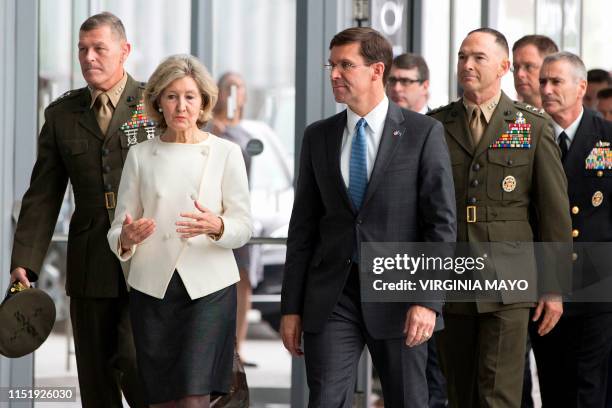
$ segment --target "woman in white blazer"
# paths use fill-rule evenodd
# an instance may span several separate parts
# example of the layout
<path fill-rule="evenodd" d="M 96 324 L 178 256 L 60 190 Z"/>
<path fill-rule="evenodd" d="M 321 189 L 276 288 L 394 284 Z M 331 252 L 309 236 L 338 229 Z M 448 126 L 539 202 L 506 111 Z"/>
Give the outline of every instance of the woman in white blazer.
<path fill-rule="evenodd" d="M 217 97 L 217 88 L 204 66 L 194 56 L 178 55 L 168 58 L 160 64 L 150 78 L 145 91 L 145 109 L 163 131 L 161 136 L 130 147 L 120 182 L 115 218 L 108 233 L 109 244 L 121 261 L 130 262 L 124 269 L 130 292 L 130 311 L 139 368 L 149 404 L 162 406 L 180 401 L 196 406 L 208 407 L 210 393 L 226 393 L 230 390 L 236 316 L 236 284 L 239 276 L 232 250 L 247 243 L 251 235 L 250 199 L 245 165 L 239 146 L 200 130 L 209 118 Z"/>

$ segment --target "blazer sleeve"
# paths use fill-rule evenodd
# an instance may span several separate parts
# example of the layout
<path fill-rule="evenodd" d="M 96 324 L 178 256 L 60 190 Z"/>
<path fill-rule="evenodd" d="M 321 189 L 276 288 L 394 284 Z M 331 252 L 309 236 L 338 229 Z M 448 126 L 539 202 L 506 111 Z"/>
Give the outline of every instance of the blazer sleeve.
<path fill-rule="evenodd" d="M 232 143 L 228 156 L 226 160 L 221 184 L 222 192 L 222 212 L 220 215 L 224 224 L 224 231 L 221 237 L 216 241 L 212 241 L 218 246 L 229 249 L 239 248 L 245 245 L 251 237 L 252 233 L 252 225 L 250 209 L 250 197 L 247 174 L 245 164 L 240 147 Z"/>
<path fill-rule="evenodd" d="M 319 232 L 319 225 L 323 210 L 323 204 L 313 169 L 311 144 L 314 130 L 312 125 L 305 130 L 301 151 L 299 172 L 288 234 L 286 258 L 283 279 L 281 298 L 281 311 L 282 315 L 293 314 L 302 314 L 303 307 L 306 278 Z"/>
<path fill-rule="evenodd" d="M 142 199 L 140 195 L 140 172 L 137 154 L 137 145 L 129 150 L 122 173 L 118 191 L 117 204 L 115 212 L 115 216 L 107 235 L 108 242 L 113 253 L 122 261 L 128 261 L 135 253 L 137 245 L 132 246 L 131 250 L 120 253 L 119 240 L 123 223 L 127 213 L 131 216 L 134 221 L 142 217 L 143 211 Z"/>
<path fill-rule="evenodd" d="M 419 173 L 419 216 L 423 242 L 455 243 L 457 231 L 455 192 L 450 156 L 444 135 L 444 130 L 441 124 L 437 121 L 430 129 L 424 144 L 420 160 Z M 439 300 L 430 302 L 418 302 L 416 303 L 429 308 L 440 314 L 442 312 L 443 294 L 439 295 Z M 443 257 L 452 256 L 455 248 L 449 244 L 440 246 L 440 251 L 434 255 Z"/>
<path fill-rule="evenodd" d="M 539 256 L 540 264 L 538 268 L 538 277 L 539 293 L 563 293 L 571 287 L 572 265 L 571 254 L 572 250 L 571 221 L 569 200 L 567 190 L 567 179 L 560 160 L 560 148 L 554 139 L 552 127 L 549 123 L 544 123 L 541 128 L 535 151 L 533 174 L 533 186 L 532 207 L 536 214 L 537 229 L 534 233 L 536 240 L 546 243 L 540 247 Z"/>
<path fill-rule="evenodd" d="M 17 267 L 22 267 L 28 270 L 28 278 L 32 281 L 36 280 L 44 259 L 53 234 L 66 189 L 68 179 L 68 175 L 57 144 L 55 127 L 48 108 L 45 113 L 45 121 L 38 140 L 38 150 L 37 159 L 31 175 L 30 185 L 23 198 L 18 221 L 14 237 L 10 271 Z"/>

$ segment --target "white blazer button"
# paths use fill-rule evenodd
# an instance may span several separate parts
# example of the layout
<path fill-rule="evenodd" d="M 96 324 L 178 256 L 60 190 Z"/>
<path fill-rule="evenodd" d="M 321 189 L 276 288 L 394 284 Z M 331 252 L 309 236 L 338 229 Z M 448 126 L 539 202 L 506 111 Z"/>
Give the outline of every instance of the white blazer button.
<path fill-rule="evenodd" d="M 193 201 L 197 200 L 198 197 L 196 193 L 192 193 L 190 196 L 191 200 L 195 200 Z"/>
<path fill-rule="evenodd" d="M 168 240 L 171 239 L 171 235 L 170 233 L 166 233 L 164 237 L 167 241 Z"/>

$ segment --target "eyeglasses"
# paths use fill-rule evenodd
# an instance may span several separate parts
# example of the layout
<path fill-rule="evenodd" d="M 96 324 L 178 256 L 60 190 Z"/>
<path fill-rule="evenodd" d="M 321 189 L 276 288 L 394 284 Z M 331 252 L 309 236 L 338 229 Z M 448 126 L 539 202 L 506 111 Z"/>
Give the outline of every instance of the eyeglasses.
<path fill-rule="evenodd" d="M 402 86 L 407 86 L 416 83 L 422 83 L 423 81 L 419 79 L 414 79 L 405 77 L 401 77 L 389 76 L 387 81 L 389 85 L 393 86 L 397 83 L 399 82 Z"/>
<path fill-rule="evenodd" d="M 323 68 L 331 73 L 335 68 L 337 68 L 342 72 L 348 72 L 356 68 L 369 66 L 368 64 L 360 65 L 353 64 L 345 61 L 338 64 L 336 64 L 332 63 L 323 65 Z"/>
<path fill-rule="evenodd" d="M 517 72 L 521 70 L 522 69 L 528 72 L 529 73 L 536 73 L 540 68 L 540 66 L 531 64 L 527 63 L 529 64 L 515 65 L 514 65 L 510 68 L 511 72 Z"/>

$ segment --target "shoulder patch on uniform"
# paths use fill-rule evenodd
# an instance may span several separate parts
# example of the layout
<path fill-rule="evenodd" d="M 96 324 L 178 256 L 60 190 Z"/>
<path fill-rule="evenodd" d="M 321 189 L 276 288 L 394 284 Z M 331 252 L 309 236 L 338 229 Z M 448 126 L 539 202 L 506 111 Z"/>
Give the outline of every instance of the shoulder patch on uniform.
<path fill-rule="evenodd" d="M 545 118 L 546 116 L 545 110 L 519 101 L 513 101 L 514 105 L 518 108 L 526 112 Z"/>

